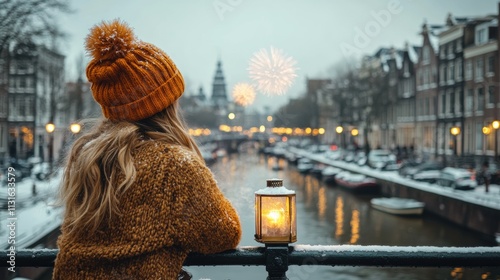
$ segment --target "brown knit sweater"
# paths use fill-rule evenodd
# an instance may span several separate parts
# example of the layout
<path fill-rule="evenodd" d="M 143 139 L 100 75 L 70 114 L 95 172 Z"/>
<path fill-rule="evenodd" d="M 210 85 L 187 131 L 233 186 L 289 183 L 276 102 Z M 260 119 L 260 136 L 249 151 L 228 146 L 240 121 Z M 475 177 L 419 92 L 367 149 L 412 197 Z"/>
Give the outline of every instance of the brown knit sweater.
<path fill-rule="evenodd" d="M 61 235 L 57 241 L 60 251 L 56 259 L 53 278 L 58 280 L 87 279 L 176 279 L 189 252 L 214 253 L 235 248 L 240 241 L 241 229 L 239 218 L 235 210 L 218 188 L 212 174 L 208 168 L 194 159 L 195 155 L 183 147 L 152 141 L 139 149 L 134 155 L 137 174 L 135 184 L 127 191 L 119 205 L 123 214 L 113 219 L 110 226 L 104 226 L 97 233 L 71 238 L 65 234 L 65 223 L 63 222 Z"/>

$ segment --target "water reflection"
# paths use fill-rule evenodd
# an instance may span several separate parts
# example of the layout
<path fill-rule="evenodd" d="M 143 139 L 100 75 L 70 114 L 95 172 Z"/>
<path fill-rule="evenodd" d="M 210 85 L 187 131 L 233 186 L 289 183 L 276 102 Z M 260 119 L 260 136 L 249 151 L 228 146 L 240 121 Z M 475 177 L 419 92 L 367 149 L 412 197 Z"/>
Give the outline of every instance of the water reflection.
<path fill-rule="evenodd" d="M 351 227 L 351 236 L 350 243 L 352 244 L 356 244 L 359 238 L 360 226 L 360 218 L 359 211 L 357 210 L 353 210 L 352 213 L 352 218 L 350 223 Z"/>
<path fill-rule="evenodd" d="M 336 227 L 335 232 L 335 236 L 338 240 L 343 233 L 344 211 L 343 208 L 343 198 L 341 197 L 337 197 L 336 201 L 335 214 L 335 223 Z"/>
<path fill-rule="evenodd" d="M 323 220 L 327 209 L 326 189 L 326 187 L 323 186 L 319 189 L 318 194 L 318 211 L 319 219 Z"/>
<path fill-rule="evenodd" d="M 253 236 L 255 230 L 254 223 L 254 192 L 264 186 L 267 178 L 283 178 L 286 187 L 297 192 L 297 218 L 298 244 L 315 244 L 330 245 L 343 244 L 409 246 L 455 246 L 460 247 L 493 245 L 482 240 L 471 232 L 429 215 L 411 218 L 391 215 L 370 208 L 369 200 L 374 196 L 354 195 L 339 188 L 325 185 L 314 177 L 301 175 L 292 165 L 287 165 L 286 161 L 252 154 L 231 156 L 214 164 L 212 168 L 220 187 L 237 209 L 242 221 L 243 234 L 240 246 L 249 246 L 262 245 L 255 242 Z M 368 279 L 414 279 L 418 280 L 439 279 L 500 279 L 500 268 L 384 268 L 360 267 L 291 266 L 287 274 L 289 279 L 345 279 L 349 280 Z M 214 279 L 235 279 L 242 280 L 265 279 L 267 275 L 264 267 L 219 267 L 205 268 L 188 267 L 192 271 L 195 279 L 205 278 Z M 277 162 L 282 169 L 278 170 L 273 169 Z"/>

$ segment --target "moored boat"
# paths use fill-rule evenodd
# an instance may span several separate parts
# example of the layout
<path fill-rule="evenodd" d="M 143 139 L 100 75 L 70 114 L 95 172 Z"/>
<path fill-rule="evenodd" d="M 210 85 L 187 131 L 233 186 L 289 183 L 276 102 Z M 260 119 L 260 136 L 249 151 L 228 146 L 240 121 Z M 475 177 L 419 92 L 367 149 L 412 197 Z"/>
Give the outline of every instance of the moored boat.
<path fill-rule="evenodd" d="M 297 168 L 301 174 L 307 174 L 314 166 L 314 165 L 311 160 L 310 160 L 307 158 L 302 158 L 298 160 Z"/>
<path fill-rule="evenodd" d="M 375 198 L 371 199 L 370 203 L 372 207 L 376 209 L 387 213 L 399 215 L 420 215 L 424 212 L 425 203 L 418 201 L 414 199 L 406 198 L 390 197 L 392 198 Z"/>
<path fill-rule="evenodd" d="M 328 166 L 324 168 L 322 172 L 322 176 L 323 182 L 329 185 L 334 185 L 335 183 L 335 176 L 341 172 L 342 172 L 342 170 L 338 168 L 332 166 Z"/>
<path fill-rule="evenodd" d="M 355 174 L 345 171 L 341 172 L 335 176 L 335 183 L 340 186 L 350 191 L 357 193 L 376 193 L 380 192 L 380 186 L 375 179 L 367 176 L 363 174 Z"/>

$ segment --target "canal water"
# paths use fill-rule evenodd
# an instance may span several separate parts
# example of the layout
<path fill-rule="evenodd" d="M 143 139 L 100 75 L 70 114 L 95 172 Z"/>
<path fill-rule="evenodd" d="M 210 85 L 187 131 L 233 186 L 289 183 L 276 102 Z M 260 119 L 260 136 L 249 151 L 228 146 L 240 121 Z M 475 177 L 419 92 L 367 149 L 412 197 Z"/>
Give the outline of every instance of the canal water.
<path fill-rule="evenodd" d="M 287 162 L 283 159 L 278 160 L 273 157 L 266 157 L 250 151 L 245 153 L 235 154 L 221 159 L 211 167 L 221 189 L 237 209 L 242 223 L 243 233 L 240 246 L 263 246 L 254 240 L 254 192 L 266 186 L 266 179 L 281 178 L 288 189 L 295 190 L 297 195 L 297 221 L 298 241 L 294 244 L 323 245 L 337 245 L 341 244 L 358 245 L 427 246 L 454 246 L 459 247 L 482 246 L 495 246 L 482 239 L 476 234 L 436 217 L 427 214 L 420 217 L 402 217 L 388 214 L 372 209 L 369 202 L 373 195 L 356 195 L 339 188 L 325 185 L 314 177 L 301 175 L 292 165 L 288 166 Z M 368 267 L 290 266 L 286 276 L 291 280 L 320 279 L 352 280 L 357 279 L 413 279 L 417 280 L 442 279 L 500 279 L 500 268 L 388 268 Z M 193 279 L 232 279 L 245 280 L 266 279 L 267 274 L 264 266 L 239 267 L 225 266 L 215 267 L 186 267 L 193 275 Z M 277 160 L 282 170 L 277 171 L 272 170 Z"/>

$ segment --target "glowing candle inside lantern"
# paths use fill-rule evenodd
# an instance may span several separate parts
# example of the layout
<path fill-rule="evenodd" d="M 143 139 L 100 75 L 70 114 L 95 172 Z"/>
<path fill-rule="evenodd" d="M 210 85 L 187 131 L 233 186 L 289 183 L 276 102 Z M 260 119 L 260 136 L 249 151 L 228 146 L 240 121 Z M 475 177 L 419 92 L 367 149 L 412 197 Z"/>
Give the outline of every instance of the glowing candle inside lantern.
<path fill-rule="evenodd" d="M 268 214 L 267 216 L 273 225 L 274 224 L 281 224 L 282 220 L 282 216 L 280 212 L 281 211 L 275 210 L 271 210 Z M 280 210 L 283 211 L 283 210 L 284 209 Z"/>

